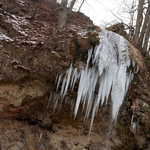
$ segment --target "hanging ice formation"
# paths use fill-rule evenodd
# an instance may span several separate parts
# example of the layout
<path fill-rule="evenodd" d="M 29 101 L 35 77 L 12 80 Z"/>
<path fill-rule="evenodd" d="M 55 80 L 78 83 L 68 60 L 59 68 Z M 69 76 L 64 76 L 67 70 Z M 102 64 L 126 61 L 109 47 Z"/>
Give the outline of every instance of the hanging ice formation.
<path fill-rule="evenodd" d="M 79 81 L 76 104 L 75 103 L 74 113 L 75 117 L 76 117 L 80 103 L 84 104 L 83 105 L 83 109 L 86 104 L 86 110 L 85 119 L 87 119 L 92 108 L 91 128 L 94 118 L 95 114 L 98 110 L 100 103 L 101 105 L 105 102 L 107 103 L 109 97 L 111 97 L 112 103 L 112 116 L 113 120 L 116 120 L 118 115 L 119 109 L 124 99 L 128 89 L 129 85 L 133 78 L 134 74 L 134 70 L 129 68 L 135 68 L 135 62 L 131 61 L 129 51 L 128 45 L 128 41 L 121 36 L 109 31 L 103 30 L 102 31 L 99 36 L 100 40 L 100 44 L 96 46 L 93 51 L 93 48 L 89 49 L 87 63 L 79 70 L 76 68 L 72 68 L 72 64 L 66 72 L 66 74 L 63 78 L 62 74 L 58 77 L 57 82 L 57 90 L 62 79 L 63 79 L 60 96 L 63 100 L 69 88 L 69 86 L 72 91 L 76 82 Z M 98 95 L 94 94 L 98 87 Z M 91 64 L 89 68 L 89 63 L 93 63 Z"/>

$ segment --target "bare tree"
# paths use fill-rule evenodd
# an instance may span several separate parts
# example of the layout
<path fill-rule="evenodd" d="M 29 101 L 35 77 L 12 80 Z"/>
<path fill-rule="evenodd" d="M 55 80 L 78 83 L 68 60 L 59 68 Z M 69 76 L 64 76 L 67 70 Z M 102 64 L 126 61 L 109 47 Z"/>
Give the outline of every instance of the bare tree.
<path fill-rule="evenodd" d="M 129 3 L 128 1 L 126 4 L 124 0 L 123 3 L 125 3 L 125 10 L 124 8 L 123 13 L 127 13 L 129 17 L 130 14 L 130 21 L 129 19 L 128 23 L 124 23 L 124 18 L 122 19 L 120 19 L 118 15 L 116 15 L 111 11 L 114 16 L 118 19 L 122 21 L 125 26 L 128 31 L 129 31 L 128 38 L 132 39 L 134 42 L 139 48 L 145 57 L 146 56 L 147 56 L 149 48 L 150 50 L 149 46 L 150 44 L 148 44 L 150 40 L 150 0 L 138 0 L 138 5 L 136 4 L 136 0 L 132 0 L 130 4 Z M 135 18 L 135 13 L 137 13 L 137 18 Z M 136 23 L 135 21 L 136 19 Z"/>
<path fill-rule="evenodd" d="M 133 0 L 129 13 L 130 13 L 130 17 L 129 28 L 129 37 L 132 39 L 134 35 L 134 17 L 136 9 L 135 7 L 136 3 L 134 0 Z"/>
<path fill-rule="evenodd" d="M 150 20 L 149 18 L 148 26 L 147 24 L 147 29 L 145 35 L 144 43 L 142 49 L 142 51 L 143 53 L 145 57 L 147 52 L 148 46 L 148 44 L 150 36 Z M 150 18 L 150 14 L 149 17 Z"/>
<path fill-rule="evenodd" d="M 148 7 L 146 12 L 144 21 L 141 32 L 139 39 L 139 43 L 138 43 L 140 48 L 142 48 L 144 36 L 145 35 L 147 26 L 150 16 L 149 17 L 150 11 L 150 3 L 148 3 Z"/>
<path fill-rule="evenodd" d="M 128 24 L 129 33 L 129 37 L 131 40 L 132 38 L 134 42 L 139 48 L 142 52 L 145 57 L 148 49 L 149 44 L 148 43 L 150 39 L 150 0 L 138 0 L 138 5 L 133 1 L 131 6 L 127 5 L 129 6 L 129 11 L 124 11 L 127 12 L 129 15 L 130 13 L 130 20 Z M 134 15 L 135 12 L 137 12 L 136 24 L 134 27 L 134 22 L 133 24 L 135 18 Z"/>
<path fill-rule="evenodd" d="M 144 0 L 139 0 L 138 11 L 138 13 L 136 23 L 136 27 L 135 31 L 134 40 L 135 44 L 138 44 L 138 40 L 140 32 L 140 30 L 142 22 L 143 17 L 142 17 L 144 2 Z"/>
<path fill-rule="evenodd" d="M 136 24 L 136 28 L 134 38 L 134 42 L 138 45 L 142 52 L 145 57 L 147 52 L 148 47 L 148 43 L 150 38 L 150 0 L 139 0 L 138 11 L 137 19 Z"/>
<path fill-rule="evenodd" d="M 82 2 L 78 10 L 79 12 L 82 6 L 85 1 L 86 0 L 82 0 Z"/>
<path fill-rule="evenodd" d="M 60 11 L 59 16 L 58 24 L 58 28 L 62 28 L 66 26 L 67 15 L 70 14 L 77 0 L 71 0 L 70 3 L 69 7 L 67 7 L 68 5 L 68 0 L 62 0 L 61 3 Z M 83 3 L 85 1 L 83 0 L 82 4 L 80 5 L 80 9 Z"/>
<path fill-rule="evenodd" d="M 68 9 L 68 14 L 70 14 L 72 10 L 74 5 L 75 5 L 76 0 L 72 0 L 69 8 Z"/>
<path fill-rule="evenodd" d="M 67 13 L 68 9 L 67 8 L 68 0 L 62 0 L 61 5 L 60 11 L 59 14 L 58 27 L 58 28 L 62 28 L 66 25 L 67 15 L 68 11 Z"/>

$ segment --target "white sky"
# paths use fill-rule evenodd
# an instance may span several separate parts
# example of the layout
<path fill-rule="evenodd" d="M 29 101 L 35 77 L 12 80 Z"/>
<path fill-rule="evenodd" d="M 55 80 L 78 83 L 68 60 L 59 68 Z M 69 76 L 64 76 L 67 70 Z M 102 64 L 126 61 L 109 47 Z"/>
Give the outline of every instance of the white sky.
<path fill-rule="evenodd" d="M 124 20 L 124 22 L 127 22 L 128 19 L 128 21 L 130 20 L 125 17 L 130 17 L 129 14 L 123 13 L 122 7 L 123 8 L 125 7 L 125 3 L 122 2 L 127 2 L 130 6 L 132 1 L 133 0 L 85 0 L 85 1 L 82 7 L 81 8 L 81 12 L 83 12 L 83 13 L 91 18 L 92 21 L 93 19 L 94 24 L 99 25 L 105 25 L 105 23 L 109 23 L 114 20 L 118 20 L 120 22 L 122 21 L 118 19 L 110 12 L 112 11 L 115 15 Z M 77 9 L 79 5 L 81 0 L 78 0 L 78 4 L 77 2 L 76 7 Z M 127 10 L 127 6 L 126 9 L 124 10 Z M 137 2 L 139 1 L 137 0 L 136 0 Z"/>
<path fill-rule="evenodd" d="M 133 0 L 85 0 L 81 8 L 81 12 L 88 16 L 92 20 L 95 25 L 101 26 L 101 27 L 106 25 L 106 24 L 110 23 L 115 20 L 118 20 L 116 21 L 121 22 L 122 19 L 124 21 L 122 22 L 129 24 L 130 18 L 130 17 L 129 13 L 127 13 L 123 12 L 128 10 L 126 3 L 127 5 L 128 3 L 128 7 L 130 7 L 133 1 Z M 74 11 L 78 11 L 79 7 L 82 2 L 82 0 L 77 0 L 76 5 L 75 3 Z M 61 0 L 56 0 L 57 2 L 61 2 Z M 138 2 L 138 0 L 134 0 L 137 4 Z M 121 20 L 117 19 L 120 18 Z M 69 0 L 70 3 L 71 0 Z M 116 17 L 117 15 L 118 17 L 118 18 Z M 135 18 L 136 20 L 136 17 Z"/>

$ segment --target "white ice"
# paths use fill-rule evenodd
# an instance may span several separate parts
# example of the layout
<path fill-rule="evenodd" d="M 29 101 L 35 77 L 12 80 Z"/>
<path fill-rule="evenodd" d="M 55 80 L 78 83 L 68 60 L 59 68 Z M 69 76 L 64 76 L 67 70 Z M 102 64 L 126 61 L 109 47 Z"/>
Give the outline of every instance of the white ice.
<path fill-rule="evenodd" d="M 134 73 L 130 66 L 133 64 L 133 68 L 135 66 L 135 62 L 130 60 L 129 53 L 128 45 L 128 41 L 121 36 L 109 31 L 103 30 L 99 36 L 100 40 L 100 44 L 96 46 L 93 51 L 93 48 L 89 49 L 87 62 L 79 71 L 71 65 L 67 71 L 65 76 L 63 79 L 60 96 L 64 98 L 69 88 L 69 84 L 72 91 L 75 84 L 78 80 L 79 82 L 76 104 L 75 103 L 74 113 L 75 117 L 76 117 L 80 103 L 84 104 L 83 105 L 83 109 L 86 105 L 86 110 L 85 119 L 87 119 L 92 109 L 92 113 L 91 128 L 94 119 L 95 113 L 97 113 L 99 106 L 104 104 L 105 101 L 106 105 L 110 96 L 112 103 L 112 118 L 116 121 L 120 107 L 125 97 L 128 90 L 129 85 L 133 79 Z M 58 79 L 57 90 L 60 83 L 62 77 L 62 73 Z M 98 93 L 97 95 L 94 93 Z"/>

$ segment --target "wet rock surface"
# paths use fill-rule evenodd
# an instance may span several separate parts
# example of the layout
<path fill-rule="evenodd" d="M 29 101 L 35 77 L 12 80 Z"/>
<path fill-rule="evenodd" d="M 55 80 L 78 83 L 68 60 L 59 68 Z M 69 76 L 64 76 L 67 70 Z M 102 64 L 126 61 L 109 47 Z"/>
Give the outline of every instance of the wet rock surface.
<path fill-rule="evenodd" d="M 150 122 L 149 120 L 150 94 L 148 86 L 143 77 L 139 72 L 129 89 L 128 98 L 122 105 L 116 124 L 111 122 L 111 101 L 106 105 L 101 106 L 95 118 L 91 132 L 89 137 L 90 122 L 91 114 L 88 120 L 84 122 L 85 111 L 80 108 L 76 118 L 74 120 L 73 104 L 75 103 L 76 91 L 68 94 L 67 96 L 68 100 L 62 102 L 59 100 L 56 108 L 55 105 L 55 100 L 58 95 L 54 92 L 56 91 L 55 79 L 58 73 L 62 73 L 67 69 L 71 62 L 74 62 L 74 65 L 79 66 L 80 61 L 84 58 L 88 49 L 97 44 L 99 40 L 97 35 L 101 30 L 97 27 L 93 26 L 90 20 L 82 14 L 76 13 L 72 13 L 68 20 L 67 28 L 62 30 L 57 30 L 58 11 L 54 9 L 59 5 L 50 0 L 49 2 L 45 0 L 39 7 L 35 16 L 31 19 L 35 9 L 38 5 L 38 1 L 22 1 L 18 0 L 14 1 L 6 0 L 0 4 L 0 133 L 0 150 L 39 150 L 43 149 L 60 150 L 102 150 L 106 149 L 117 150 L 145 150 L 149 148 L 150 138 L 149 130 Z M 71 16 L 76 17 L 76 21 L 71 20 Z"/>

